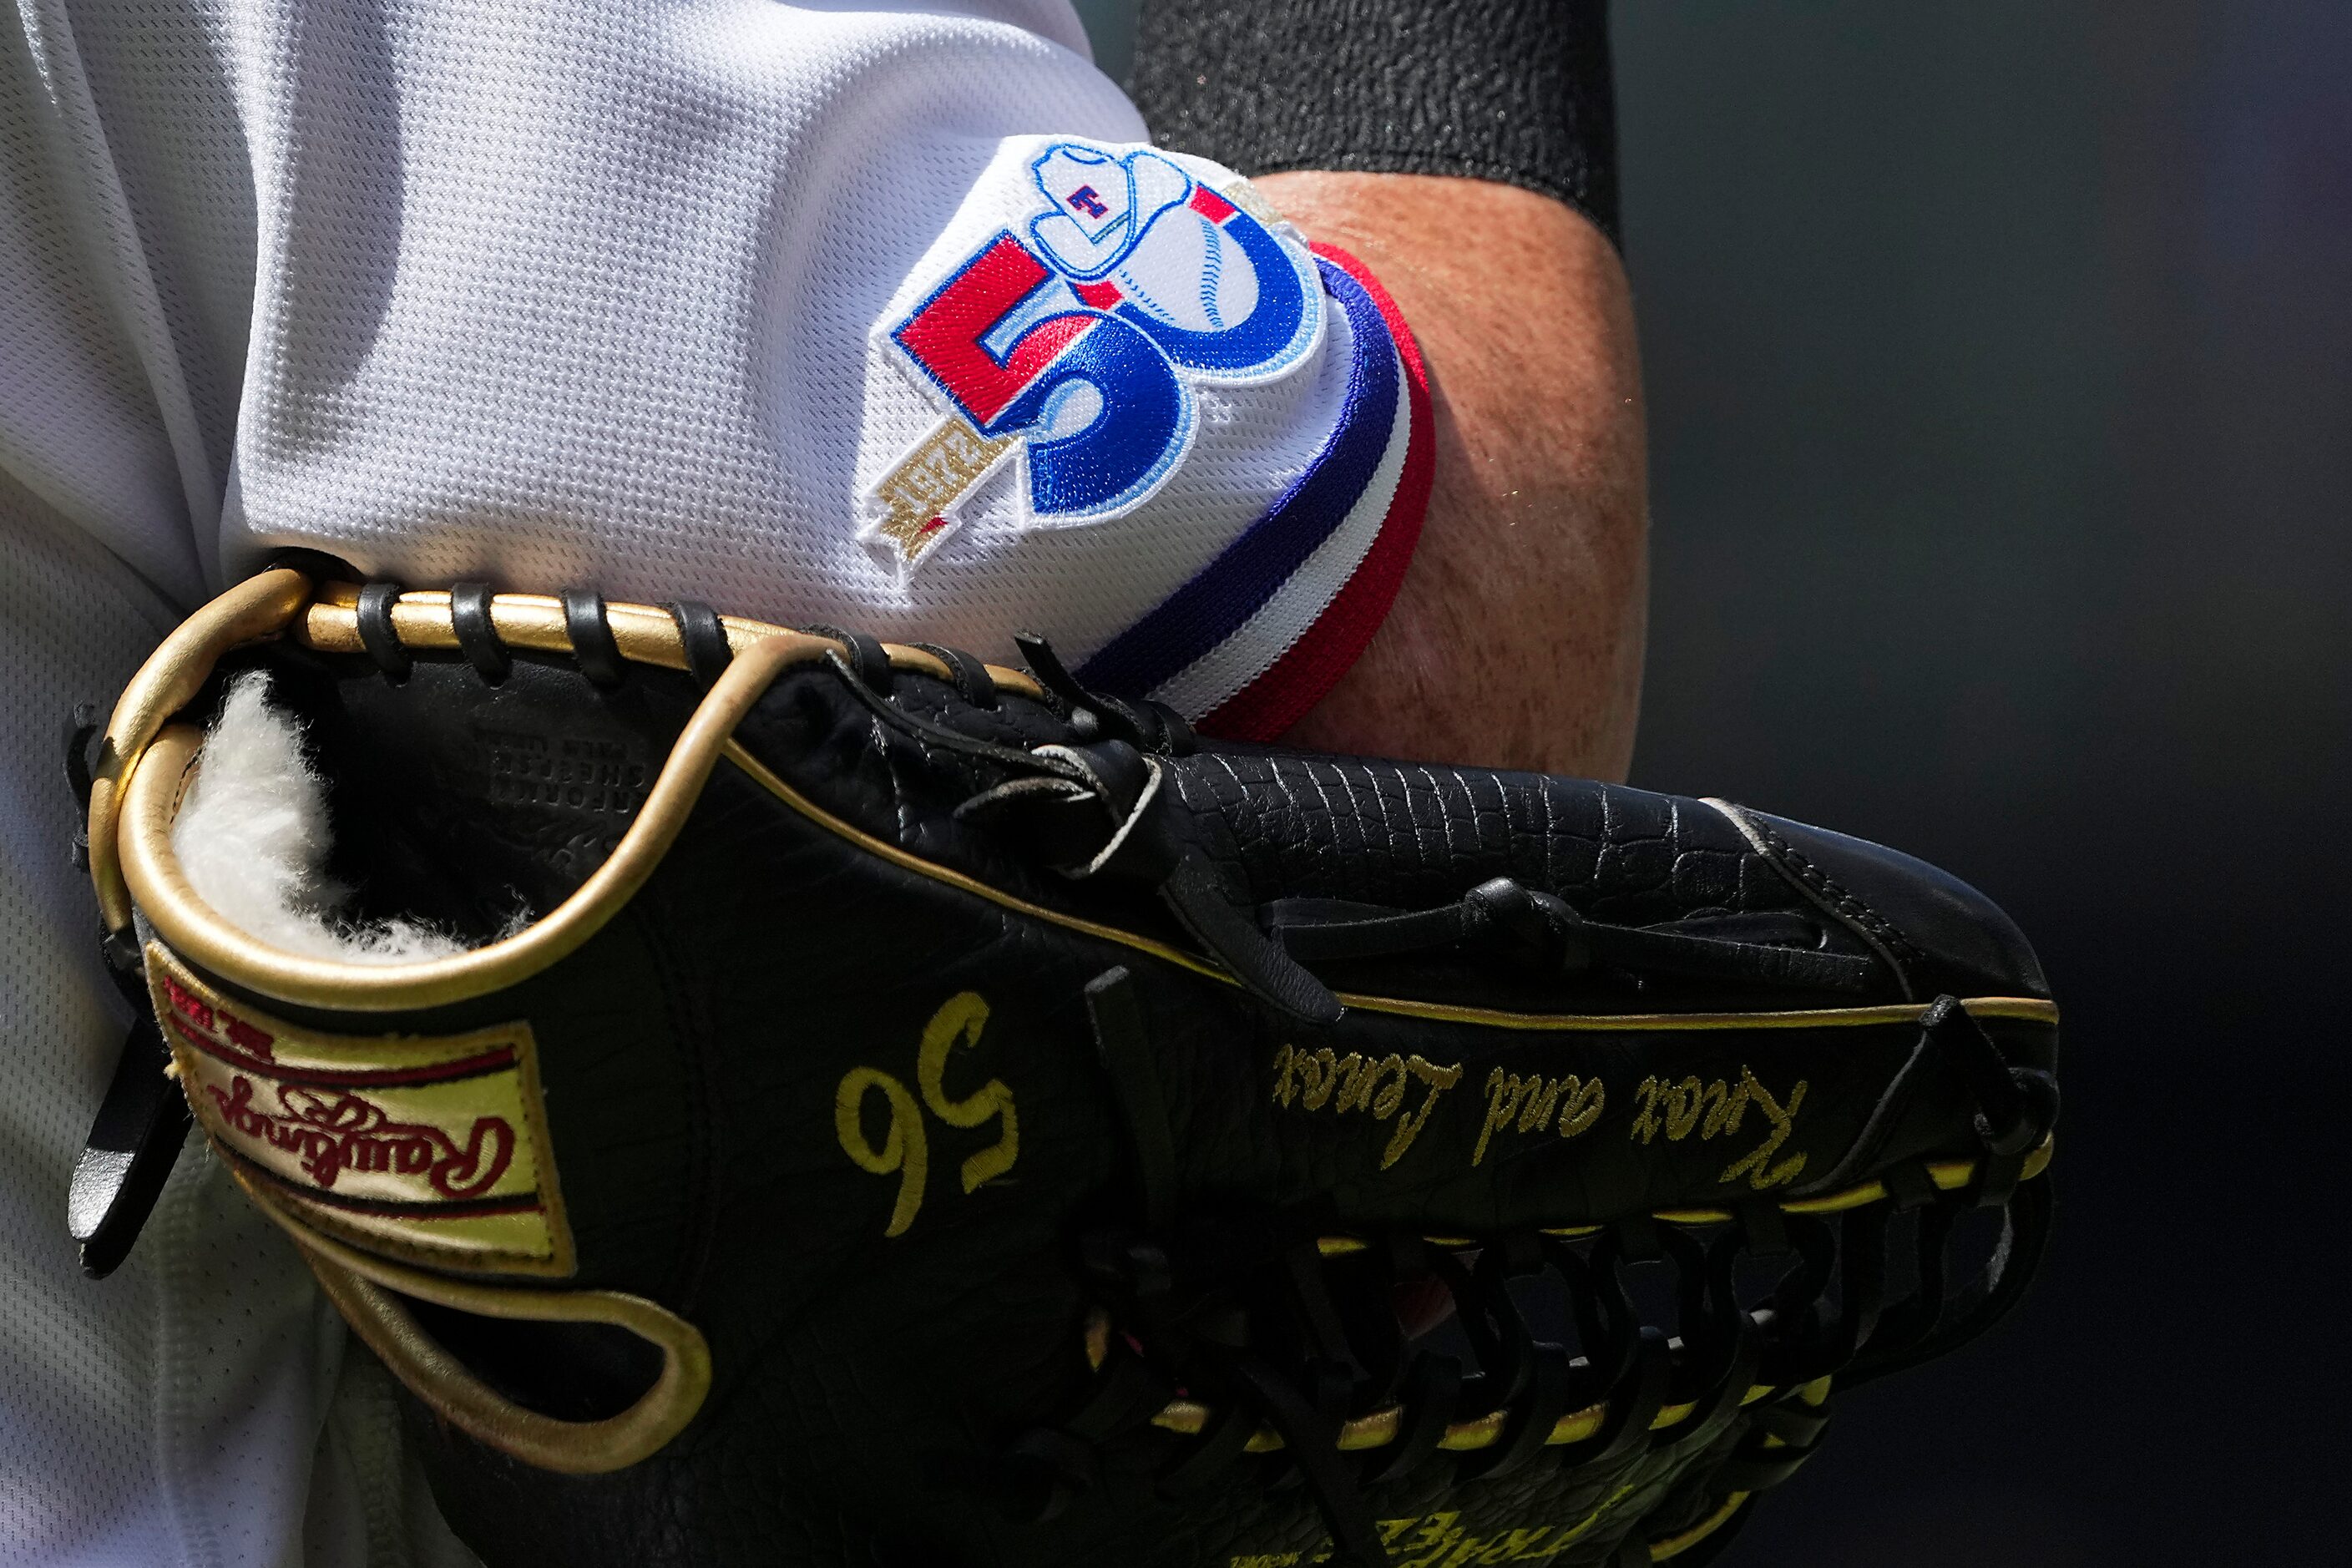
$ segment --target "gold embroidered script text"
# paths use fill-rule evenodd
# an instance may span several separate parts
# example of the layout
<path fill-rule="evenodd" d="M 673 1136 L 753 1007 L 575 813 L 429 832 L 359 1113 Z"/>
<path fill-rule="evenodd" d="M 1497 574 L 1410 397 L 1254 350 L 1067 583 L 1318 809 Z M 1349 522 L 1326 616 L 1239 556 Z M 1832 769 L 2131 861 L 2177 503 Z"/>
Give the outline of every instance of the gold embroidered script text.
<path fill-rule="evenodd" d="M 1806 1155 L 1801 1152 L 1771 1164 L 1771 1159 L 1789 1137 L 1809 1086 L 1807 1080 L 1798 1079 L 1784 1105 L 1775 1099 L 1743 1064 L 1737 1085 L 1719 1079 L 1705 1084 L 1694 1074 L 1675 1082 L 1651 1076 L 1635 1088 L 1643 1106 L 1633 1121 L 1632 1137 L 1646 1144 L 1663 1131 L 1669 1142 L 1680 1142 L 1696 1132 L 1703 1141 L 1738 1133 L 1749 1105 L 1755 1106 L 1770 1128 L 1763 1143 L 1727 1166 L 1717 1180 L 1728 1184 L 1747 1175 L 1752 1189 L 1764 1190 L 1791 1183 L 1806 1164 Z"/>
<path fill-rule="evenodd" d="M 1274 1056 L 1272 1101 L 1278 1106 L 1339 1115 L 1357 1112 L 1395 1126 L 1381 1157 L 1380 1169 L 1390 1169 L 1412 1148 L 1442 1095 L 1460 1082 L 1464 1065 L 1437 1066 L 1416 1055 L 1371 1058 L 1353 1051 L 1341 1058 L 1328 1046 L 1310 1051 L 1285 1043 Z M 1807 1163 L 1802 1152 L 1775 1159 L 1790 1137 L 1810 1084 L 1800 1079 L 1781 1102 L 1743 1065 L 1737 1080 L 1645 1077 L 1633 1091 L 1639 1107 L 1629 1127 L 1629 1141 L 1680 1142 L 1695 1135 L 1703 1142 L 1738 1134 L 1752 1107 L 1767 1126 L 1762 1142 L 1727 1165 L 1717 1180 L 1728 1184 L 1745 1179 L 1755 1191 L 1787 1185 Z M 1601 1077 L 1520 1075 L 1496 1066 L 1485 1079 L 1485 1117 L 1468 1163 L 1479 1166 L 1498 1137 L 1553 1133 L 1562 1140 L 1576 1138 L 1597 1126 L 1610 1100 Z M 1417 1083 L 1426 1089 L 1408 1112 L 1405 1106 Z"/>
<path fill-rule="evenodd" d="M 1354 1051 L 1342 1058 L 1327 1046 L 1311 1052 L 1285 1044 L 1275 1054 L 1273 1099 L 1276 1104 L 1318 1111 L 1328 1106 L 1334 1115 L 1361 1110 L 1378 1122 L 1399 1119 L 1380 1162 L 1381 1170 L 1394 1165 L 1412 1145 L 1444 1092 L 1457 1085 L 1463 1070 L 1460 1063 L 1441 1067 L 1420 1057 L 1393 1054 L 1370 1060 Z M 1411 1087 L 1416 1083 L 1427 1089 L 1416 1108 L 1398 1119 Z"/>
<path fill-rule="evenodd" d="M 1471 1163 L 1474 1167 L 1481 1163 L 1494 1133 L 1515 1127 L 1521 1133 L 1538 1132 L 1552 1121 L 1557 1109 L 1557 1132 L 1561 1139 L 1572 1138 L 1589 1130 L 1601 1116 L 1606 1105 L 1605 1087 L 1599 1077 L 1581 1079 L 1574 1074 L 1550 1079 L 1539 1074 L 1523 1078 L 1497 1067 L 1491 1070 L 1486 1085 L 1488 1102 L 1485 1121 Z"/>

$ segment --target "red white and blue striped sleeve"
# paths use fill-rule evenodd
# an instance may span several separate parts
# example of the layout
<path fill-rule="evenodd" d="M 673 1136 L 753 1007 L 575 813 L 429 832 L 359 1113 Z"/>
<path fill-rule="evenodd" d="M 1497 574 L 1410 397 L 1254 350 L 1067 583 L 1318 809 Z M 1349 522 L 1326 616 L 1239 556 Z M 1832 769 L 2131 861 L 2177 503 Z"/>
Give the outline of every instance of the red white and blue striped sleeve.
<path fill-rule="evenodd" d="M 1206 733 L 1264 741 L 1280 734 L 1321 700 L 1361 653 L 1391 608 L 1419 536 L 1430 490 L 1433 443 L 1426 372 L 1417 347 L 1392 299 L 1360 260 L 1334 246 L 1313 246 L 1322 287 L 1344 329 L 1349 362 L 1338 421 L 1302 476 L 1195 575 L 1093 654 L 1077 672 L 1087 683 L 1114 692 L 1148 695 L 1190 715 Z"/>
<path fill-rule="evenodd" d="M 1391 607 L 1414 548 L 1428 499 L 1433 441 L 1425 368 L 1393 301 L 1359 261 L 1336 248 L 1310 246 L 1227 169 L 1134 145 L 1042 139 L 1008 142 L 883 314 L 871 336 L 860 542 L 871 555 L 874 592 L 909 624 L 992 637 L 987 616 L 1010 615 L 1052 637 L 1090 687 L 1167 703 L 1214 735 L 1271 739 L 1317 704 L 1364 649 Z"/>

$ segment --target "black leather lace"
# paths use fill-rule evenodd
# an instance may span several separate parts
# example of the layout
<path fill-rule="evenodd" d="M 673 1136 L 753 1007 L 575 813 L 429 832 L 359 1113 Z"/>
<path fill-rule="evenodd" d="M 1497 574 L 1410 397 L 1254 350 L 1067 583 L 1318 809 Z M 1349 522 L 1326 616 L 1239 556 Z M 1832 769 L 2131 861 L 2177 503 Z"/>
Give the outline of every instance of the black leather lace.
<path fill-rule="evenodd" d="M 130 1007 L 131 1018 L 109 1085 L 69 1178 L 68 1231 L 79 1246 L 80 1266 L 88 1277 L 103 1279 L 125 1260 L 161 1194 L 193 1120 L 171 1070 L 171 1057 L 149 1001 L 135 928 L 100 934 L 100 948 L 110 977 Z M 64 773 L 77 814 L 68 853 L 76 870 L 89 868 L 88 812 L 98 765 L 92 763 L 91 748 L 104 731 L 104 717 L 96 707 L 77 705 L 64 730 Z"/>
<path fill-rule="evenodd" d="M 1381 1234 L 1334 1249 L 1284 1216 L 1199 1212 L 1181 1194 L 1142 1015 L 1122 968 L 1088 987 L 1088 1010 L 1128 1144 L 1133 1218 L 1082 1236 L 1079 1257 L 1110 1324 L 1089 1398 L 1064 1422 L 1024 1436 L 1012 1460 L 1027 1517 L 1048 1517 L 1095 1479 L 1102 1446 L 1142 1430 L 1179 1394 L 1209 1411 L 1206 1422 L 1157 1472 L 1162 1495 L 1180 1498 L 1211 1489 L 1244 1465 L 1294 1471 L 1323 1513 L 1338 1563 L 1386 1563 L 1367 1490 L 1444 1465 L 1462 1482 L 1552 1466 L 1565 1489 L 1588 1480 L 1601 1497 L 1652 1456 L 1703 1463 L 1694 1482 L 1711 1504 L 1776 1487 L 1807 1462 L 1829 1423 L 1823 1379 L 1846 1388 L 1965 1344 L 2013 1307 L 2037 1266 L 2053 1211 L 2048 1178 L 2021 1184 L 2000 1147 L 2048 1130 L 2039 1095 L 2002 1068 L 2006 1094 L 1987 1076 L 1977 1180 L 1958 1192 L 1941 1191 L 1921 1161 L 1885 1169 L 1885 1196 L 1831 1216 L 1792 1213 L 1758 1200 L 1727 1223 L 1696 1226 L 1639 1215 L 1576 1237 L 1522 1230 L 1462 1241 Z M 1407 1338 L 1390 1302 L 1399 1289 L 1444 1289 L 1471 1352 L 1467 1363 Z M 1998 1210 L 2001 1234 L 1990 1259 L 1964 1289 L 1953 1289 L 1950 1268 L 1957 1222 L 1978 1206 Z M 1643 1321 L 1630 1277 L 1645 1267 L 1669 1272 L 1675 1331 Z M 1524 1304 L 1538 1279 L 1567 1302 L 1556 1327 L 1532 1319 Z M 1341 1447 L 1348 1423 L 1377 1415 L 1391 1427 L 1385 1442 Z M 1964 1011 L 1930 1009 L 1922 1049 L 1966 1051 L 1939 1042 Z M 1447 1429 L 1482 1421 L 1496 1430 L 1482 1447 L 1442 1449 Z M 1555 1442 L 1563 1418 L 1599 1409 L 1572 1441 Z M 1650 1560 L 1639 1530 L 1628 1535 L 1624 1561 Z M 1246 1452 L 1261 1431 L 1280 1440 L 1273 1454 Z M 1903 1290 L 1893 1291 L 1897 1251 L 1908 1254 Z"/>
<path fill-rule="evenodd" d="M 990 820 L 1073 875 L 1108 873 L 1153 886 L 1183 926 L 1250 991 L 1297 1021 L 1328 1024 L 1341 1010 L 1328 986 L 1302 965 L 1441 951 L 1552 973 L 1577 973 L 1600 966 L 1820 990 L 1866 992 L 1882 977 L 1874 958 L 1780 942 L 1754 941 L 1734 917 L 1638 928 L 1591 921 L 1559 897 L 1500 878 L 1483 883 L 1451 905 L 1407 911 L 1318 899 L 1282 899 L 1257 908 L 1253 930 L 1199 850 L 1177 842 L 1160 816 L 1170 805 L 1157 791 L 1159 758 L 1186 754 L 1194 743 L 1180 717 L 1157 703 L 1124 703 L 1077 685 L 1042 638 L 1023 637 L 1024 651 L 1072 723 L 1076 743 L 1019 749 L 974 737 L 907 712 L 837 654 L 828 660 L 849 690 L 881 720 L 914 741 L 1004 769 L 1013 776 L 964 802 L 958 818 Z"/>

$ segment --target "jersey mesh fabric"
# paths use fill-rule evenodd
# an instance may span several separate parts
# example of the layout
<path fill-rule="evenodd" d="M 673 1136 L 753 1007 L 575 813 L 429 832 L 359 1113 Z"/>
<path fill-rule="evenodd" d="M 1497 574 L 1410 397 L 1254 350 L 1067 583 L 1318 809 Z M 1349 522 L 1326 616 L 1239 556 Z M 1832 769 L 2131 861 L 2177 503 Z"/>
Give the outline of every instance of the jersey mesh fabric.
<path fill-rule="evenodd" d="M 174 616 L 131 571 L 0 475 L 0 667 L 10 673 L 10 700 L 0 707 L 0 938 L 10 961 L 0 968 L 0 1563 L 72 1568 L 325 1564 L 446 1568 L 468 1561 L 436 1518 L 402 1501 L 415 1490 L 396 1452 L 344 1438 L 354 1457 L 320 1471 L 342 1486 L 324 1509 L 310 1506 L 313 1466 L 347 1338 L 297 1258 L 200 1145 L 184 1155 L 133 1257 L 102 1284 L 82 1279 L 63 1226 L 68 1176 L 122 1038 L 128 1012 L 98 962 L 88 881 L 65 854 L 75 815 L 58 764 L 61 713 L 119 687 Z M 360 1416 L 389 1433 L 391 1415 Z"/>
<path fill-rule="evenodd" d="M 860 491 L 940 418 L 898 369 L 879 362 L 872 334 L 997 226 L 1019 229 L 1033 200 L 1024 162 L 1050 136 L 1133 143 L 1144 131 L 1124 97 L 1071 48 L 1083 43 L 1059 7 L 1005 19 L 821 12 L 720 0 L 698 5 L 523 13 L 501 4 L 395 7 L 380 35 L 306 19 L 292 67 L 257 71 L 240 104 L 254 125 L 259 214 L 254 331 L 224 550 L 239 565 L 272 543 L 318 546 L 372 571 L 428 582 L 478 575 L 518 584 L 594 583 L 614 597 L 700 596 L 788 622 L 843 622 L 1009 655 L 1008 627 L 1042 630 L 1079 658 L 1192 575 L 1273 497 L 1330 425 L 1312 364 L 1277 384 L 1224 387 L 1206 398 L 1198 445 L 1163 492 L 1128 516 L 1087 528 L 1015 530 L 1006 469 L 961 531 L 910 574 L 854 538 Z"/>
<path fill-rule="evenodd" d="M 0 1563 L 438 1564 L 462 1559 L 401 1461 L 382 1378 L 323 1309 L 295 1258 L 200 1153 L 184 1161 L 131 1263 L 104 1284 L 80 1280 L 62 1226 L 66 1178 L 121 1036 L 118 1005 L 95 962 L 89 889 L 63 858 L 71 814 L 56 770 L 58 720 L 74 701 L 107 701 L 170 622 L 284 545 L 307 545 L 419 584 L 478 575 L 517 587 L 592 583 L 615 597 L 703 596 L 753 614 L 950 639 L 1003 657 L 1008 628 L 1043 629 L 1076 658 L 1198 573 L 1333 440 L 1340 376 L 1313 355 L 1280 382 L 1198 388 L 1201 436 L 1167 487 L 1127 516 L 1066 532 L 1016 529 L 1003 474 L 974 493 L 966 523 L 910 574 L 854 536 L 863 490 L 940 414 L 874 343 L 887 310 L 975 224 L 1013 221 L 1029 194 L 1016 138 L 1141 142 L 1134 109 L 1092 66 L 1065 0 L 944 0 L 894 11 L 702 0 L 618 6 L 501 0 L 21 0 L 0 31 L 0 653 L 11 679 L 0 707 Z M 1254 660 L 1230 648 L 1212 696 Z"/>

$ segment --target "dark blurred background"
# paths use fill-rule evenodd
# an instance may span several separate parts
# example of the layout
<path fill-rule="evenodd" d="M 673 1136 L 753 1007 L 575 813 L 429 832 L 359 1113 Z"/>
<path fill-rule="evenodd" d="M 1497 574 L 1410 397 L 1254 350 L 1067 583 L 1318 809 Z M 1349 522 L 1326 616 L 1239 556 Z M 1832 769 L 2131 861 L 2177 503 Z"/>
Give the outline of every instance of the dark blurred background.
<path fill-rule="evenodd" d="M 1644 0 L 1615 8 L 1628 252 L 1652 398 L 1656 588 L 1637 783 L 1737 797 L 1910 848 L 1983 886 L 2033 934 L 2067 1016 L 2060 1229 L 2042 1280 L 2018 1316 L 1977 1350 L 1843 1401 L 1832 1447 L 1761 1511 L 1737 1564 L 2042 1567 L 2352 1563 L 2337 1506 L 2352 1454 L 2337 1197 L 2352 1141 L 2352 1037 L 2339 986 L 2352 762 L 2352 6 L 2342 0 L 2008 0 L 1959 6 Z"/>
<path fill-rule="evenodd" d="M 2339 1500 L 2352 1452 L 2338 1209 L 2352 1153 L 2352 1037 L 2338 977 L 2352 826 L 2352 18 L 2347 0 L 1983 0 L 1972 5 L 1641 0 L 1614 10 L 1628 263 L 1639 302 L 1652 420 L 1655 593 L 1637 784 L 1732 797 L 1902 846 L 1977 881 L 2033 933 L 2068 1018 L 2060 1227 L 2042 1283 L 2011 1321 L 1969 1352 L 1846 1397 L 1822 1457 L 1766 1505 L 1730 1561 L 1746 1568 L 2091 1568 L 2347 1562 Z M 1114 75 L 1124 66 L 1129 5 L 1087 4 Z"/>

